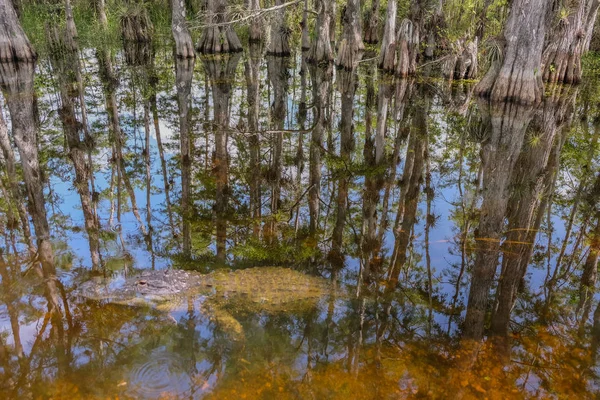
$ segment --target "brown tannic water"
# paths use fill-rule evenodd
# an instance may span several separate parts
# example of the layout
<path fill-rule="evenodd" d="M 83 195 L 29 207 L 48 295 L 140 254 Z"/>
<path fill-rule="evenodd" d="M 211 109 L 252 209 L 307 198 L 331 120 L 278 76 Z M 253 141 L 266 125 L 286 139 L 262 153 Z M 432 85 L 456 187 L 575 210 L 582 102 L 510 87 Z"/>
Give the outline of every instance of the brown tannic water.
<path fill-rule="evenodd" d="M 356 73 L 308 65 L 302 55 L 269 58 L 257 44 L 233 55 L 185 60 L 173 58 L 171 48 L 86 49 L 78 53 L 56 52 L 32 65 L 4 65 L 0 72 L 3 96 L 0 108 L 9 132 L 1 131 L 0 210 L 0 398 L 386 399 L 393 398 L 594 398 L 599 395 L 600 306 L 595 292 L 600 236 L 600 117 L 598 80 L 589 75 L 579 87 L 548 87 L 545 101 L 535 108 L 506 104 L 478 103 L 470 83 L 452 84 L 423 75 L 412 81 L 381 75 L 374 60 L 361 62 Z M 309 307 L 271 310 L 235 308 L 229 311 L 243 328 L 243 338 L 235 337 L 202 307 L 210 295 L 181 295 L 176 305 L 165 309 L 86 299 L 76 290 L 85 282 L 103 276 L 118 281 L 146 270 L 185 269 L 199 272 L 279 265 L 330 281 L 331 291 Z M 270 275 L 252 289 L 266 296 L 287 284 Z"/>

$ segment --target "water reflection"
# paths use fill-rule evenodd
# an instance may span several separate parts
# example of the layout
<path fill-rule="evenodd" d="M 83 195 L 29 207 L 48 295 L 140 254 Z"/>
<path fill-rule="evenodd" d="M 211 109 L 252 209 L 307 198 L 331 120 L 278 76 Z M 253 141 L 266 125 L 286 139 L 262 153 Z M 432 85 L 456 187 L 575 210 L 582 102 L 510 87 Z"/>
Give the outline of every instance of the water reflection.
<path fill-rule="evenodd" d="M 443 397 L 451 392 L 463 397 L 591 396 L 596 393 L 600 311 L 595 293 L 600 215 L 596 199 L 600 188 L 597 148 L 599 126 L 592 95 L 599 89 L 593 79 L 577 89 L 557 87 L 538 108 L 473 102 L 471 86 L 380 77 L 373 63 L 365 62 L 350 70 L 308 65 L 304 55 L 285 57 L 254 42 L 245 53 L 183 59 L 160 47 L 79 49 L 75 41 L 63 39 L 59 31 L 47 31 L 55 50 L 51 58 L 35 64 L 2 64 L 3 106 L 0 123 L 2 158 L 0 220 L 5 228 L 1 247 L 0 388 L 4 397 L 15 398 L 60 395 L 72 398 L 139 397 L 185 397 L 340 398 Z M 237 342 L 205 308 L 206 297 L 183 296 L 170 311 L 82 300 L 73 290 L 95 275 L 125 277 L 146 269 L 183 268 L 206 272 L 225 265 L 234 268 L 281 264 L 330 279 L 337 290 L 309 310 L 250 311 L 234 307 L 227 310 L 241 325 L 245 339 Z M 470 341 L 495 336 L 474 349 Z M 255 290 L 269 293 L 272 281 Z"/>

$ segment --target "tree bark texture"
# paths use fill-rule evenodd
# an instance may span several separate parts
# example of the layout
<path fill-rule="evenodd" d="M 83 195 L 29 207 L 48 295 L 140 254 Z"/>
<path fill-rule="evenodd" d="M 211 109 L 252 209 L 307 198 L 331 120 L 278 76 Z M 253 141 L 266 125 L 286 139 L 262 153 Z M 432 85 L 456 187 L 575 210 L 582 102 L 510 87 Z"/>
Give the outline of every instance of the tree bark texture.
<path fill-rule="evenodd" d="M 600 0 L 576 0 L 573 5 L 569 4 L 568 15 L 560 19 L 547 34 L 546 45 L 542 58 L 544 80 L 553 83 L 578 83 L 581 79 L 582 72 L 581 67 L 581 57 L 588 50 L 600 4 Z M 560 5 L 557 10 L 565 10 Z"/>
<path fill-rule="evenodd" d="M 312 44 L 307 60 L 311 63 L 316 64 L 329 64 L 334 60 L 330 37 L 330 19 L 331 17 L 330 12 L 331 4 L 329 0 L 317 0 L 317 9 L 319 10 L 316 22 L 316 37 Z"/>
<path fill-rule="evenodd" d="M 239 52 L 243 50 L 241 43 L 235 31 L 231 25 L 227 24 L 227 0 L 206 0 L 206 15 L 205 22 L 206 26 L 200 39 L 196 47 L 199 52 L 203 54 L 213 54 Z"/>
<path fill-rule="evenodd" d="M 342 36 L 339 45 L 337 58 L 335 63 L 338 68 L 343 68 L 347 70 L 353 70 L 357 65 L 362 53 L 364 46 L 361 35 L 361 20 L 360 16 L 361 8 L 360 0 L 348 0 L 348 1 L 343 13 L 342 20 L 343 25 Z"/>
<path fill-rule="evenodd" d="M 278 56 L 289 56 L 291 53 L 289 43 L 289 37 L 291 32 L 286 23 L 285 18 L 285 14 L 286 8 L 282 8 L 277 10 L 271 22 L 271 35 L 269 45 L 267 50 L 267 54 Z M 275 0 L 275 6 L 279 6 L 285 3 L 285 0 Z"/>
<path fill-rule="evenodd" d="M 372 44 L 377 44 L 379 41 L 380 11 L 380 0 L 372 0 L 371 7 L 367 13 L 365 17 L 364 35 L 364 39 L 365 43 Z"/>
<path fill-rule="evenodd" d="M 420 38 L 419 37 L 419 26 L 408 19 L 404 19 L 401 23 L 396 40 L 397 59 L 396 66 L 396 76 L 405 77 L 416 73 L 417 65 L 417 58 L 419 51 Z"/>
<path fill-rule="evenodd" d="M 264 20 L 260 17 L 252 20 L 249 27 L 249 43 L 257 43 L 263 40 L 263 29 Z M 256 12 L 261 9 L 259 0 L 248 0 L 247 8 L 251 12 Z"/>
<path fill-rule="evenodd" d="M 388 1 L 384 30 L 379 58 L 379 68 L 386 72 L 393 73 L 395 70 L 396 48 L 395 44 L 396 36 L 396 25 L 397 5 L 397 1 Z"/>
<path fill-rule="evenodd" d="M 120 23 L 122 37 L 125 42 L 151 42 L 153 33 L 154 30 L 152 22 L 144 5 L 142 4 L 131 5 L 133 6 L 121 17 Z"/>
<path fill-rule="evenodd" d="M 177 57 L 184 58 L 195 58 L 195 53 L 193 43 L 187 24 L 186 15 L 186 8 L 184 0 L 171 0 L 171 13 L 172 17 L 171 26 L 175 44 L 175 52 Z"/>
<path fill-rule="evenodd" d="M 545 37 L 546 23 L 546 12 L 549 2 L 545 0 L 515 0 L 512 4 L 509 16 L 503 31 L 503 57 L 492 64 L 486 75 L 479 83 L 476 88 L 476 92 L 483 97 L 490 98 L 492 102 L 510 101 L 525 104 L 533 104 L 541 101 L 543 94 L 542 71 L 542 54 Z"/>
<path fill-rule="evenodd" d="M 0 0 L 0 62 L 34 61 L 37 55 L 21 26 L 16 13 L 13 7 L 11 0 Z"/>

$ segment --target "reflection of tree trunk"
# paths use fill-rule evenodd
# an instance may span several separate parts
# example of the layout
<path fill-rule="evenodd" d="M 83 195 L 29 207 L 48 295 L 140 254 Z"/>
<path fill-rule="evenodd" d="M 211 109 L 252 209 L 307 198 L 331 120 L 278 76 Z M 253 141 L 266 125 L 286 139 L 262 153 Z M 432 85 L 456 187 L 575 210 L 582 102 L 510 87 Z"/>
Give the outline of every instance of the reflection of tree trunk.
<path fill-rule="evenodd" d="M 240 56 L 240 54 L 211 59 L 203 58 L 205 69 L 210 78 L 212 89 L 214 122 L 213 126 L 215 145 L 215 150 L 213 162 L 213 172 L 216 182 L 216 191 L 214 209 L 216 220 L 216 237 L 217 261 L 225 262 L 226 256 L 227 224 L 227 215 L 229 194 L 228 177 L 228 152 L 227 145 L 229 126 L 229 108 L 232 92 L 232 83 Z"/>
<path fill-rule="evenodd" d="M 32 215 L 37 241 L 39 258 L 42 264 L 45 279 L 55 279 L 55 270 L 52 247 L 50 240 L 50 229 L 48 224 L 43 191 L 43 178 L 38 156 L 37 141 L 37 128 L 38 124 L 35 118 L 33 85 L 34 63 L 2 63 L 0 77 L 11 117 L 13 137 L 19 152 L 23 170 L 23 175 L 28 194 L 29 210 Z"/>
<path fill-rule="evenodd" d="M 479 224 L 475 234 L 477 243 L 476 258 L 469 295 L 468 305 L 464 328 L 464 333 L 467 338 L 478 340 L 483 337 L 484 326 L 489 294 L 497 266 L 501 235 L 504 227 L 504 220 L 509 198 L 509 187 L 513 169 L 523 142 L 525 131 L 532 117 L 532 109 L 509 103 L 492 103 L 489 110 L 492 123 L 491 135 L 482 146 L 483 182 L 483 200 L 481 206 Z"/>
<path fill-rule="evenodd" d="M 543 92 L 543 87 L 541 69 L 541 60 L 546 28 L 546 12 L 549 2 L 545 0 L 513 0 L 508 19 L 504 27 L 503 34 L 504 45 L 500 45 L 503 56 L 494 61 L 484 78 L 480 81 L 475 90 L 480 96 L 489 97 L 493 101 L 513 101 L 528 104 L 539 102 L 542 98 Z"/>
<path fill-rule="evenodd" d="M 175 237 L 176 233 L 171 204 L 170 193 L 170 189 L 171 189 L 168 177 L 166 160 L 164 154 L 164 148 L 162 142 L 162 138 L 160 130 L 156 92 L 156 86 L 155 88 L 156 78 L 150 78 L 150 83 L 152 87 L 150 98 L 150 107 L 153 117 L 153 124 L 156 137 L 158 152 L 161 164 L 161 168 L 165 193 L 165 200 L 167 213 L 172 236 Z"/>
<path fill-rule="evenodd" d="M 554 174 L 555 175 L 564 138 L 556 135 L 561 131 L 563 122 L 570 119 L 569 112 L 573 106 L 573 101 L 566 100 L 565 97 L 574 101 L 574 96 L 563 96 L 559 99 L 550 98 L 545 101 L 544 106 L 536 116 L 528 132 L 528 138 L 517 161 L 512 175 L 511 190 L 507 212 L 508 230 L 503 247 L 502 268 L 496 295 L 496 308 L 492 316 L 491 329 L 494 334 L 507 335 L 508 331 L 511 311 L 515 302 L 519 286 L 526 272 L 533 249 L 535 239 L 545 212 L 546 201 L 541 200 L 549 198 Z"/>
<path fill-rule="evenodd" d="M 172 19 L 171 23 L 172 33 L 174 38 L 176 50 L 176 57 L 191 58 L 195 57 L 195 54 L 191 36 L 187 25 L 185 0 L 171 0 L 171 13 Z"/>
<path fill-rule="evenodd" d="M 332 73 L 332 67 L 325 68 L 312 68 L 311 70 L 315 116 L 314 128 L 311 133 L 310 153 L 309 162 L 309 189 L 308 193 L 309 211 L 309 228 L 312 235 L 318 230 L 319 204 L 319 199 L 321 175 L 321 160 L 323 141 L 323 135 L 325 131 L 325 111 Z"/>
<path fill-rule="evenodd" d="M 430 103 L 429 98 L 424 98 L 414 107 L 413 128 L 410 134 L 404 168 L 400 188 L 400 198 L 394 226 L 395 242 L 388 274 L 389 290 L 393 289 L 398 281 L 401 272 L 407 262 L 407 251 L 412 239 L 413 231 L 416 220 L 420 189 L 423 178 L 426 152 L 428 143 L 428 134 L 427 121 Z"/>
<path fill-rule="evenodd" d="M 11 0 L 0 0 L 0 62 L 11 62 L 26 61 L 31 62 L 35 60 L 37 55 L 21 26 Z"/>
<path fill-rule="evenodd" d="M 98 269 L 100 265 L 99 240 L 99 228 L 94 211 L 92 196 L 89 186 L 91 169 L 87 162 L 87 150 L 85 142 L 81 140 L 80 132 L 83 126 L 81 122 L 77 120 L 75 113 L 75 106 L 70 94 L 70 88 L 75 83 L 71 80 L 77 76 L 77 72 L 73 69 L 78 66 L 67 62 L 67 56 L 70 60 L 78 58 L 78 50 L 62 46 L 59 36 L 59 32 L 55 32 L 48 34 L 53 47 L 52 58 L 54 69 L 57 74 L 61 103 L 60 115 L 69 151 L 69 156 L 75 170 L 75 178 L 74 185 L 79 195 L 84 218 L 85 228 L 88 236 L 92 265 L 92 269 Z M 75 41 L 68 46 L 76 45 Z"/>
<path fill-rule="evenodd" d="M 282 165 L 283 141 L 283 131 L 285 124 L 285 120 L 287 113 L 287 97 L 289 72 L 288 68 L 289 62 L 289 58 L 269 56 L 267 60 L 268 75 L 273 88 L 274 101 L 273 99 L 271 118 L 273 131 L 277 131 L 272 134 L 272 160 L 269 175 L 269 179 L 271 182 L 271 219 L 266 228 L 265 234 L 269 240 L 273 239 L 276 235 L 276 225 L 277 215 L 279 208 L 281 193 Z"/>
<path fill-rule="evenodd" d="M 353 122 L 354 112 L 354 99 L 357 83 L 357 76 L 356 71 L 352 70 L 348 71 L 344 70 L 340 70 L 337 75 L 338 85 L 341 96 L 340 142 L 340 159 L 346 167 L 351 163 L 351 153 L 354 148 L 354 126 Z M 343 236 L 348 205 L 348 197 L 350 178 L 347 171 L 341 169 L 338 181 L 338 190 L 336 202 L 336 220 L 332 236 L 332 245 L 329 257 L 333 264 L 340 269 L 343 267 L 343 255 L 342 251 L 343 243 Z"/>
<path fill-rule="evenodd" d="M 100 75 L 104 85 L 106 107 L 108 115 L 110 136 L 113 147 L 113 161 L 116 165 L 117 171 L 117 178 L 116 182 L 118 194 L 117 201 L 119 204 L 121 198 L 120 193 L 121 181 L 123 183 L 130 198 L 132 211 L 139 224 L 143 235 L 147 234 L 146 228 L 141 218 L 137 204 L 134 190 L 128 175 L 126 171 L 122 148 L 125 143 L 122 131 L 120 126 L 118 104 L 117 106 L 116 89 L 119 82 L 114 73 L 109 51 L 103 50 L 99 58 Z M 118 203 L 117 211 L 120 215 L 120 206 Z"/>
<path fill-rule="evenodd" d="M 364 46 L 361 35 L 361 24 L 360 15 L 361 9 L 360 4 L 360 0 L 348 0 L 342 17 L 343 21 L 343 32 L 340 41 L 336 63 L 337 66 L 348 70 L 352 70 L 356 67 L 360 57 L 360 53 L 364 50 Z"/>
<path fill-rule="evenodd" d="M 207 0 L 206 5 L 206 16 L 205 21 L 206 27 L 204 28 L 202 36 L 197 45 L 197 50 L 203 54 L 212 54 L 236 52 L 242 51 L 242 47 L 238 37 L 232 25 L 225 25 L 215 26 L 219 24 L 227 23 L 227 0 Z"/>
<path fill-rule="evenodd" d="M 248 121 L 248 127 L 251 134 L 249 138 L 249 145 L 250 159 L 248 173 L 248 180 L 250 188 L 249 203 L 250 209 L 250 213 L 253 223 L 253 233 L 256 238 L 260 233 L 261 203 L 261 189 L 260 185 L 261 181 L 260 166 L 260 141 L 258 133 L 259 125 L 260 85 L 260 60 L 261 62 L 260 46 L 254 42 L 250 44 L 249 54 L 245 63 L 245 72 L 247 87 Z"/>
<path fill-rule="evenodd" d="M 18 182 L 16 168 L 16 163 L 13 150 L 10 139 L 8 135 L 8 130 L 1 111 L 0 112 L 0 145 L 6 170 L 8 185 L 11 194 L 10 199 L 14 206 L 17 210 L 21 224 L 21 227 L 25 241 L 28 246 L 31 255 L 35 254 L 36 249 L 32 242 L 30 224 L 27 215 L 27 211 L 25 207 L 25 203 Z"/>
<path fill-rule="evenodd" d="M 190 226 L 192 214 L 191 197 L 191 168 L 192 160 L 191 117 L 191 90 L 195 60 L 193 59 L 178 59 L 175 66 L 176 70 L 177 94 L 179 113 L 179 130 L 181 162 L 181 179 L 182 183 L 181 196 L 181 203 L 183 246 L 183 254 L 188 257 L 191 255 L 191 226 Z"/>

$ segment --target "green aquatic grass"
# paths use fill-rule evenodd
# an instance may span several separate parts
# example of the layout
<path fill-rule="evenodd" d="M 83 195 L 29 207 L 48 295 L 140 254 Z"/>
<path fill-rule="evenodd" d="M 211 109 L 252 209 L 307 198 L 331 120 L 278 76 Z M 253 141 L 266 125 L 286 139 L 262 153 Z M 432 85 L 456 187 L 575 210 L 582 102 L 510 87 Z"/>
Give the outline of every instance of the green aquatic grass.
<path fill-rule="evenodd" d="M 81 48 L 121 47 L 120 17 L 128 12 L 127 6 L 121 3 L 108 2 L 106 8 L 108 23 L 107 29 L 103 29 L 98 20 L 95 9 L 87 2 L 77 1 L 72 4 L 74 17 L 78 35 L 78 42 Z M 21 24 L 37 52 L 42 56 L 48 53 L 49 49 L 46 37 L 46 24 L 65 26 L 64 10 L 62 5 L 38 4 L 28 4 L 22 9 Z M 154 40 L 160 42 L 169 41 L 171 37 L 170 26 L 170 11 L 167 3 L 160 2 L 143 3 L 147 9 L 154 26 Z"/>

